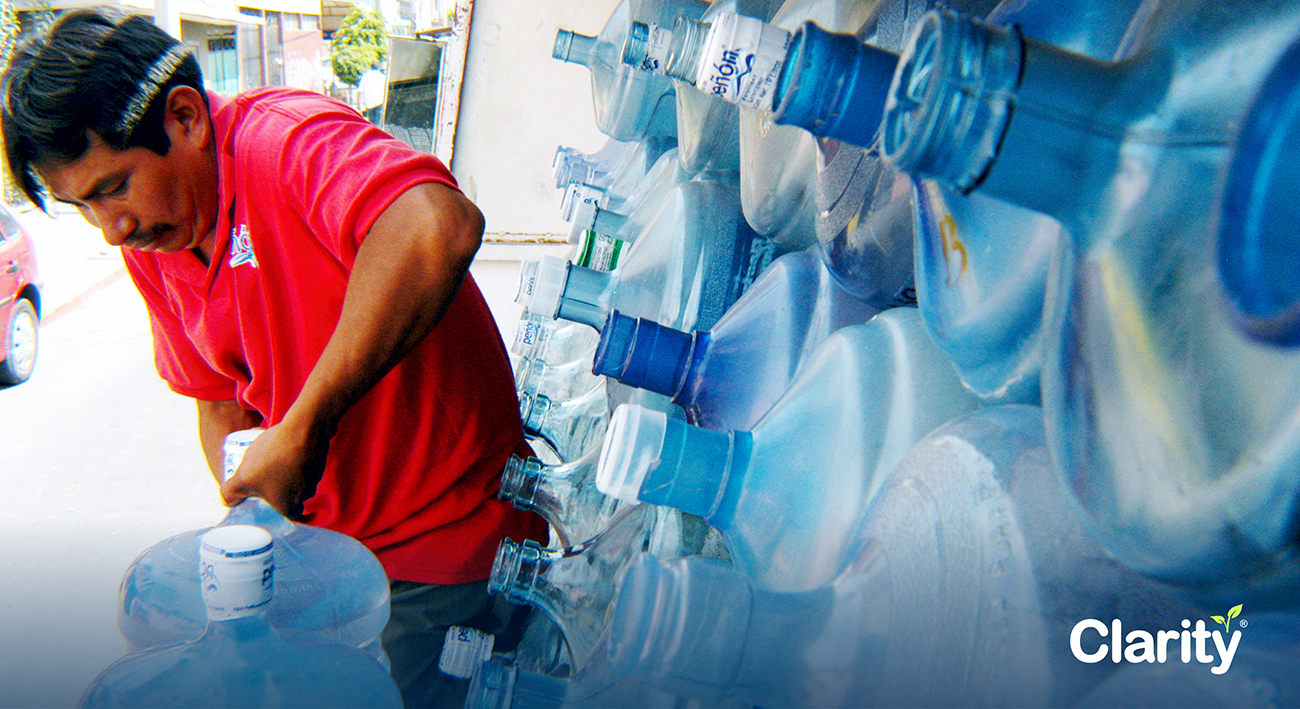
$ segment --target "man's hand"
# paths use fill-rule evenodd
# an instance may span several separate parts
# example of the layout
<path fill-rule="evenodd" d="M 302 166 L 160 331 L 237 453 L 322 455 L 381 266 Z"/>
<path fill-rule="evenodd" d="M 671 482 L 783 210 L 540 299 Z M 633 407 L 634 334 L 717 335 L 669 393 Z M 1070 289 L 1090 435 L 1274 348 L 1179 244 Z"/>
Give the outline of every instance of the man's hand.
<path fill-rule="evenodd" d="M 250 496 L 259 496 L 291 520 L 302 516 L 304 502 L 314 495 L 323 473 L 330 436 L 325 432 L 295 425 L 286 421 L 269 428 L 250 445 L 239 467 L 233 476 L 221 485 L 221 495 L 226 505 L 233 506 Z"/>

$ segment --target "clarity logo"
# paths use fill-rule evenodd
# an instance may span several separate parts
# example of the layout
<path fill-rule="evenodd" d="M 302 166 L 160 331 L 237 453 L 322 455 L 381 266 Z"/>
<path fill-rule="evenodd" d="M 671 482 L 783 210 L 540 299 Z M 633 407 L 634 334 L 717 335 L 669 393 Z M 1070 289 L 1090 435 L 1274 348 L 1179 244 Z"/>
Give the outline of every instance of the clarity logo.
<path fill-rule="evenodd" d="M 1200 664 L 1219 663 L 1209 669 L 1215 675 L 1223 675 L 1230 668 L 1242 634 L 1240 630 L 1232 630 L 1231 623 L 1240 613 L 1243 606 L 1239 604 L 1228 611 L 1227 616 L 1210 616 L 1214 621 L 1224 626 L 1224 630 L 1207 631 L 1204 620 L 1197 620 L 1193 630 L 1191 620 L 1184 619 L 1181 623 L 1183 630 L 1160 630 L 1153 633 L 1143 630 L 1134 630 L 1124 634 L 1122 622 L 1118 619 L 1112 620 L 1110 626 L 1097 619 L 1086 619 L 1074 625 L 1070 638 L 1070 647 L 1077 660 L 1087 663 L 1099 663 L 1109 657 L 1113 663 L 1130 662 L 1164 663 L 1168 659 L 1170 642 L 1174 642 L 1182 663 L 1190 663 L 1193 659 Z M 1209 654 L 1207 640 L 1211 640 L 1218 656 Z M 1246 627 L 1244 619 L 1239 625 Z M 1091 635 L 1104 639 L 1099 641 Z"/>

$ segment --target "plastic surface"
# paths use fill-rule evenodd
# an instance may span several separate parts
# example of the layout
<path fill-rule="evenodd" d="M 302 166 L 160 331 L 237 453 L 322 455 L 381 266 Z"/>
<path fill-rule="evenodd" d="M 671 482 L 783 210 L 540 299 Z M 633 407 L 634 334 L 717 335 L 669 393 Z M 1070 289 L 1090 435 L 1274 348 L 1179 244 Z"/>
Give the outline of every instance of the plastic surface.
<path fill-rule="evenodd" d="M 80 707 L 247 707 L 272 705 L 290 707 L 401 707 L 403 702 L 386 669 L 360 650 L 318 637 L 282 632 L 271 626 L 265 606 L 250 614 L 227 620 L 211 620 L 197 639 L 133 653 L 111 665 L 92 682 L 81 698 Z M 254 588 L 274 589 L 273 571 L 250 578 Z M 204 589 L 231 580 L 218 568 L 209 577 Z M 196 597 L 200 596 L 197 558 L 194 565 L 196 582 L 188 589 Z"/>
<path fill-rule="evenodd" d="M 274 538 L 279 590 L 268 609 L 269 622 L 278 628 L 307 632 L 354 646 L 363 646 L 386 662 L 377 640 L 389 617 L 389 582 L 382 566 L 370 551 L 352 538 L 333 531 L 290 522 L 261 499 L 250 498 L 231 509 L 218 526 L 249 524 L 265 528 Z M 211 527 L 174 536 L 147 549 L 128 566 L 119 589 L 117 625 L 131 651 L 199 638 L 207 624 L 206 612 L 199 594 L 199 540 Z"/>
<path fill-rule="evenodd" d="M 888 477 L 854 539 L 851 563 L 826 586 L 799 593 L 776 593 L 761 588 L 736 570 L 695 558 L 664 562 L 643 556 L 628 569 L 611 618 L 611 665 L 618 674 L 642 676 L 660 689 L 706 702 L 730 699 L 766 706 L 1071 706 L 1118 667 L 1110 662 L 1090 664 L 1077 661 L 1066 642 L 1074 625 L 1084 618 L 1122 618 L 1126 628 L 1175 629 L 1180 619 L 1201 616 L 1165 590 L 1120 567 L 1090 537 L 1053 468 L 1043 440 L 1041 411 L 1033 407 L 1003 407 L 974 413 L 944 425 L 916 444 Z"/>
<path fill-rule="evenodd" d="M 801 365 L 830 334 L 846 326 L 864 323 L 878 311 L 848 294 L 833 280 L 814 249 L 780 256 L 709 332 L 683 333 L 646 321 L 613 316 L 602 335 L 592 370 L 627 383 L 671 396 L 674 403 L 682 407 L 690 423 L 717 430 L 750 429 L 785 391 Z"/>
<path fill-rule="evenodd" d="M 790 591 L 805 590 L 829 581 L 841 568 L 851 536 L 881 480 L 914 443 L 939 424 L 976 407 L 977 401 L 963 390 L 951 368 L 934 347 L 913 308 L 885 311 L 866 324 L 844 328 L 828 337 L 783 395 L 749 432 L 718 433 L 669 419 L 661 454 L 636 460 L 648 468 L 638 496 L 641 501 L 677 507 L 702 517 L 723 532 L 736 567 L 767 588 Z M 618 435 L 631 436 L 635 430 L 609 431 L 605 450 L 630 444 L 612 440 Z"/>
<path fill-rule="evenodd" d="M 521 358 L 518 362 L 515 371 L 517 389 L 518 394 L 542 394 L 554 401 L 561 401 L 578 398 L 602 385 L 602 379 L 592 374 L 591 363 L 585 359 L 559 364 L 551 364 L 539 359 Z"/>
<path fill-rule="evenodd" d="M 590 359 L 598 343 L 598 335 L 589 328 L 576 323 L 532 316 L 525 313 L 516 327 L 511 353 L 520 358 L 532 358 L 555 364 L 564 364 L 584 359 Z"/>
<path fill-rule="evenodd" d="M 1292 265 L 1292 257 L 1300 248 L 1293 226 L 1299 217 L 1292 189 L 1300 177 L 1300 38 L 1279 59 L 1259 90 L 1237 138 L 1230 169 L 1218 239 L 1219 273 L 1236 323 L 1243 332 L 1261 341 L 1292 347 L 1300 343 L 1300 275 Z"/>
<path fill-rule="evenodd" d="M 607 436 L 601 450 L 596 480 L 599 489 L 603 494 L 629 502 L 637 502 L 646 474 L 662 453 L 668 418 L 665 414 L 636 406 L 624 405 L 618 407 L 611 417 Z"/>
<path fill-rule="evenodd" d="M 622 506 L 618 500 L 605 495 L 596 486 L 596 474 L 601 448 L 594 447 L 580 458 L 565 464 L 548 466 L 535 457 L 523 458 L 512 455 L 504 469 L 498 497 L 518 509 L 537 512 L 548 522 L 557 535 L 562 546 L 570 546 L 590 539 L 605 529 Z"/>
<path fill-rule="evenodd" d="M 571 461 L 580 457 L 589 450 L 599 447 L 607 425 L 609 415 L 605 387 L 603 382 L 576 399 L 554 400 L 543 394 L 520 394 L 520 412 L 525 435 L 545 442 L 563 461 Z"/>
<path fill-rule="evenodd" d="M 587 38 L 562 29 L 557 37 L 554 54 L 557 59 L 582 64 L 590 70 L 597 126 L 607 135 L 618 140 L 635 141 L 651 136 L 673 136 L 676 130 L 674 86 L 666 77 L 639 71 L 621 62 L 621 52 L 631 22 L 635 20 L 669 26 L 680 16 L 700 17 L 708 5 L 696 0 L 624 0 L 615 9 L 597 38 Z"/>
<path fill-rule="evenodd" d="M 923 46 L 952 49 L 918 55 L 920 62 L 964 62 L 974 54 L 1005 56 L 989 47 L 1019 42 L 1021 84 L 995 96 L 1013 103 L 1013 115 L 1000 135 L 958 136 L 936 148 L 941 154 L 961 145 L 999 145 L 979 188 L 980 192 L 1051 214 L 1067 229 L 1049 270 L 1041 389 L 1052 452 L 1103 543 L 1122 561 L 1147 573 L 1185 585 L 1216 605 L 1292 606 L 1300 567 L 1294 562 L 1297 428 L 1294 423 L 1300 362 L 1291 352 L 1267 348 L 1242 335 L 1222 307 L 1214 233 L 1233 143 L 1248 109 L 1242 98 L 1256 95 L 1300 23 L 1300 6 L 1192 1 L 1144 8 L 1131 25 L 1114 63 L 1089 62 L 1059 48 L 970 23 L 949 24 L 963 41 L 926 41 Z M 898 116 L 914 125 L 926 125 L 909 108 Z M 941 76 L 920 66 L 913 76 Z M 962 101 L 981 101 L 973 91 Z"/>

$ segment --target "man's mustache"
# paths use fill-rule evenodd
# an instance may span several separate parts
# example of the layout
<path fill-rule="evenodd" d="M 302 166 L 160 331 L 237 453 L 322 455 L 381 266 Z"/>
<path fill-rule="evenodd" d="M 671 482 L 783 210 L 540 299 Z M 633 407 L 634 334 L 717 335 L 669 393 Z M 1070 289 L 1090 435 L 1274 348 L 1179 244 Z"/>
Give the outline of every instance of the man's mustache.
<path fill-rule="evenodd" d="M 176 226 L 168 224 L 157 224 L 145 230 L 138 229 L 124 239 L 123 245 L 129 248 L 142 248 L 150 245 L 156 242 L 169 233 L 175 230 Z"/>

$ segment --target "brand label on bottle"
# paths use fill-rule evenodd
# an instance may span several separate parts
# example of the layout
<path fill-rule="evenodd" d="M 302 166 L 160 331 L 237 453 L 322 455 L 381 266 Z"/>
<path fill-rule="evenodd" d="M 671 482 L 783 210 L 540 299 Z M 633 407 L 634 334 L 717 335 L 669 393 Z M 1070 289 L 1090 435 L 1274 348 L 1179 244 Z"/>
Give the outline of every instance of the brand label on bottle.
<path fill-rule="evenodd" d="M 551 328 L 546 327 L 546 323 L 528 320 L 522 320 L 516 327 L 514 342 L 511 349 L 512 353 L 523 358 L 537 358 L 546 348 L 551 336 Z"/>
<path fill-rule="evenodd" d="M 575 264 L 581 266 L 604 272 L 611 271 L 616 268 L 625 242 L 618 240 L 606 235 L 599 234 L 592 230 L 587 230 L 584 234 Z"/>
<path fill-rule="evenodd" d="M 266 430 L 258 428 L 234 432 L 226 436 L 223 443 L 223 472 L 222 481 L 229 479 L 238 468 L 248 448 L 256 437 Z"/>
<path fill-rule="evenodd" d="M 753 18 L 722 12 L 711 24 L 698 74 L 695 82 L 698 89 L 732 103 L 765 111 L 770 110 L 776 82 L 792 41 L 791 34 L 782 29 Z"/>
<path fill-rule="evenodd" d="M 647 40 L 646 54 L 639 68 L 642 70 L 661 74 L 664 73 L 671 43 L 674 35 L 671 30 L 662 28 L 657 25 L 650 24 Z"/>
<path fill-rule="evenodd" d="M 273 594 L 274 566 L 270 541 L 264 547 L 250 551 L 230 552 L 206 543 L 201 544 L 199 569 L 201 591 L 209 620 L 224 621 L 251 615 L 270 602 Z"/>
<path fill-rule="evenodd" d="M 457 626 L 451 626 L 446 633 L 444 644 L 439 660 L 439 668 L 443 673 L 463 679 L 470 679 L 475 668 L 490 658 L 495 640 L 495 636 L 476 629 Z"/>

